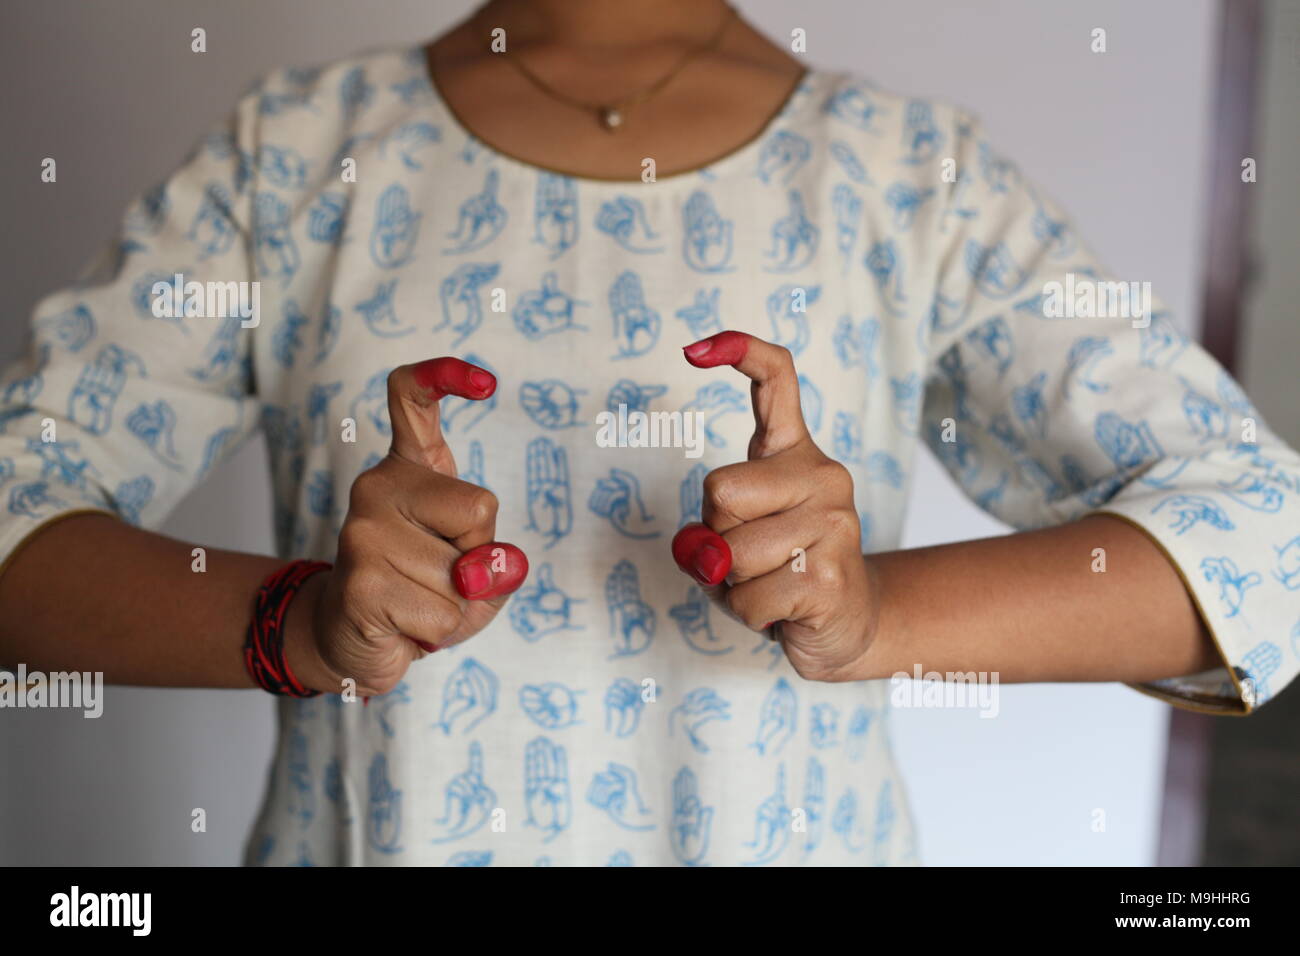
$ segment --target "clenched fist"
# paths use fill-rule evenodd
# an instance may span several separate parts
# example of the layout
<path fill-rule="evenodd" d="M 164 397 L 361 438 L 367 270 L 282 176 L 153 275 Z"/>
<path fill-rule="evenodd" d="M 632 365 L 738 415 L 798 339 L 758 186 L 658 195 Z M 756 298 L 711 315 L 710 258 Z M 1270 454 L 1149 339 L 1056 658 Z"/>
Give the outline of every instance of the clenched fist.
<path fill-rule="evenodd" d="M 812 440 L 801 413 L 798 381 L 792 357 L 786 349 L 740 332 L 724 331 L 685 348 L 686 361 L 699 368 L 731 365 L 752 380 L 751 393 L 756 427 L 748 448 L 748 460 L 715 469 L 704 478 L 703 523 L 687 525 L 673 538 L 673 557 L 731 617 L 780 641 L 794 669 L 805 679 L 831 681 L 854 679 L 854 666 L 871 642 L 879 613 L 872 578 L 860 549 L 860 532 L 851 476 L 844 466 L 825 455 Z"/>
<path fill-rule="evenodd" d="M 312 689 L 337 691 L 343 678 L 355 679 L 359 695 L 374 696 L 393 689 L 413 661 L 440 648 L 463 641 L 484 628 L 527 576 L 528 562 L 520 548 L 494 540 L 497 500 L 490 491 L 458 479 L 455 462 L 441 432 L 438 401 L 448 394 L 479 401 L 492 396 L 497 384 L 491 372 L 446 356 L 395 369 L 388 378 L 388 406 L 393 438 L 387 458 L 355 479 L 333 569 L 311 592 L 315 596 L 309 637 L 297 649 L 286 649 L 297 678 Z"/>

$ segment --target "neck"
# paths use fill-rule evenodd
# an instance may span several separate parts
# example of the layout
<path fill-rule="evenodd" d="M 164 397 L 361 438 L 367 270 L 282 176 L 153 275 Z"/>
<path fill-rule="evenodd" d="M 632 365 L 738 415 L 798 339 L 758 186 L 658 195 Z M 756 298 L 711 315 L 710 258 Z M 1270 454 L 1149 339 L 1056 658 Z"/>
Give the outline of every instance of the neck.
<path fill-rule="evenodd" d="M 698 43 L 713 34 L 729 13 L 726 0 L 489 0 L 475 15 L 487 28 L 501 27 L 507 30 L 508 42 L 520 46 L 539 43 L 592 49 L 650 45 L 660 43 Z"/>

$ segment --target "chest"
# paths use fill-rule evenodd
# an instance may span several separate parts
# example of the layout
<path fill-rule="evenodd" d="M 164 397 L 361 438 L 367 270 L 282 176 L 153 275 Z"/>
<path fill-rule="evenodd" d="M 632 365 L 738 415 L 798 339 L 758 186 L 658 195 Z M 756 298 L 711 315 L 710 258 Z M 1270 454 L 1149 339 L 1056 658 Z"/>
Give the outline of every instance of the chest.
<path fill-rule="evenodd" d="M 363 180 L 343 199 L 320 198 L 302 210 L 296 231 L 302 266 L 269 300 L 255 358 L 276 414 L 330 440 L 340 422 L 355 423 L 355 442 L 318 442 L 333 471 L 354 474 L 388 447 L 385 378 L 394 366 L 452 354 L 495 372 L 499 391 L 487 402 L 444 399 L 440 415 L 463 477 L 499 489 L 563 476 L 580 504 L 618 472 L 637 486 L 617 489 L 635 517 L 638 508 L 674 527 L 698 508 L 698 487 L 708 469 L 743 459 L 752 427 L 747 380 L 731 369 L 698 370 L 685 363 L 680 347 L 725 328 L 740 330 L 787 347 L 795 358 L 805 419 L 822 449 L 861 472 L 860 508 L 868 513 L 902 488 L 907 445 L 916 432 L 922 388 L 907 284 L 887 243 L 871 235 L 871 220 L 831 176 L 786 167 L 781 155 L 763 153 L 753 167 L 722 179 L 700 176 L 658 184 L 593 184 L 466 157 L 420 175 L 400 168 Z"/>

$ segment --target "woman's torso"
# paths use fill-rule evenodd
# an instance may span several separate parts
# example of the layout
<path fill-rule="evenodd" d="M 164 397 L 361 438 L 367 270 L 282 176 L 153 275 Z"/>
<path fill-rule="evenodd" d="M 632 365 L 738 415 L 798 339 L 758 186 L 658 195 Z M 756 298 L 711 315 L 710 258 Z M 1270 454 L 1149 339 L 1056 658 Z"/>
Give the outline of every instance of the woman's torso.
<path fill-rule="evenodd" d="M 799 679 L 774 643 L 723 616 L 672 563 L 668 543 L 681 524 L 698 518 L 703 474 L 744 457 L 752 425 L 746 380 L 730 370 L 689 367 L 679 347 L 727 327 L 788 346 L 800 372 L 804 413 L 817 444 L 853 470 L 866 551 L 897 547 L 920 411 L 935 263 L 926 236 L 940 229 L 932 162 L 944 139 L 926 104 L 901 100 L 846 77 L 813 71 L 757 139 L 703 170 L 644 183 L 569 179 L 514 160 L 474 141 L 433 90 L 419 50 L 360 57 L 315 73 L 282 73 L 266 86 L 256 184 L 254 254 L 263 312 L 252 355 L 275 477 L 277 537 L 281 553 L 331 559 L 352 480 L 388 448 L 385 376 L 396 365 L 453 354 L 495 371 L 500 387 L 488 403 L 445 399 L 441 416 L 462 477 L 490 488 L 501 500 L 496 534 L 529 554 L 531 576 L 491 626 L 470 641 L 414 664 L 398 690 L 363 704 L 333 695 L 284 703 L 272 785 L 248 853 L 253 862 L 335 864 L 889 864 L 915 861 L 914 838 L 886 735 L 885 683 L 820 684 Z M 597 413 L 631 411 L 699 413 L 704 428 L 699 458 L 680 447 L 602 447 Z M 338 175 L 355 159 L 355 183 Z"/>

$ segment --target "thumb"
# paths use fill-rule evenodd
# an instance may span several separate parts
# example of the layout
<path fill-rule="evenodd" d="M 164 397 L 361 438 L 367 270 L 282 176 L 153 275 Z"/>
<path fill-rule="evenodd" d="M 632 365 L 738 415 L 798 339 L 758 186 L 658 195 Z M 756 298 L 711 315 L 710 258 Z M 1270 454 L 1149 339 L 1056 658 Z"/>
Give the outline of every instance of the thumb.
<path fill-rule="evenodd" d="M 455 588 L 460 595 L 468 600 L 485 602 L 496 608 L 502 606 L 513 592 L 519 588 L 527 577 L 529 566 L 527 558 L 523 551 L 513 544 L 493 541 L 467 551 L 454 562 L 452 575 Z"/>
<path fill-rule="evenodd" d="M 681 528 L 673 538 L 671 548 L 674 560 L 683 571 L 689 575 L 712 597 L 721 586 L 731 568 L 732 556 L 730 548 L 724 538 L 702 523 L 691 523 Z"/>

